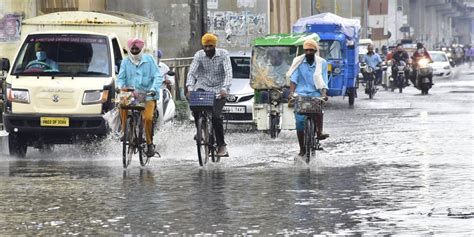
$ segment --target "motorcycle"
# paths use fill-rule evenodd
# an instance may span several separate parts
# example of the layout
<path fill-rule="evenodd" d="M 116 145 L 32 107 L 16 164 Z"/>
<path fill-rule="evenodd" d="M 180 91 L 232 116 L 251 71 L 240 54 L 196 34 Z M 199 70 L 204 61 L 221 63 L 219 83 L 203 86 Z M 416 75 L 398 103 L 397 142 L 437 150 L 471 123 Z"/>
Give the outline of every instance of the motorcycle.
<path fill-rule="evenodd" d="M 369 99 L 373 99 L 373 97 L 375 94 L 377 90 L 375 80 L 376 82 L 376 70 L 379 68 L 373 68 L 366 64 L 364 64 L 363 67 L 362 72 L 366 86 L 365 91 L 365 93 L 369 95 Z"/>
<path fill-rule="evenodd" d="M 160 89 L 159 98 L 156 102 L 157 103 L 155 111 L 155 115 L 154 117 L 156 120 L 156 124 L 155 128 L 159 128 L 160 127 L 165 123 L 172 120 L 175 116 L 176 112 L 175 104 L 171 93 L 167 86 L 163 84 L 162 88 Z M 167 79 L 171 81 L 171 88 L 175 83 L 174 84 L 175 79 L 174 78 L 175 74 L 172 70 L 167 73 Z"/>
<path fill-rule="evenodd" d="M 392 76 L 390 80 L 390 87 L 392 92 L 394 92 L 397 88 L 399 89 L 399 93 L 403 93 L 403 89 L 406 85 L 405 83 L 407 75 L 405 75 L 406 67 L 408 66 L 405 61 L 398 61 L 400 62 L 395 62 L 395 63 L 392 68 Z"/>
<path fill-rule="evenodd" d="M 282 127 L 281 121 L 281 117 L 284 109 L 284 103 L 288 103 L 288 90 L 282 89 L 272 89 L 270 90 L 266 90 L 258 91 L 256 95 L 261 98 L 261 102 L 266 104 L 266 109 L 269 113 L 269 131 L 271 138 L 276 138 L 280 132 Z"/>
<path fill-rule="evenodd" d="M 433 74 L 433 70 L 431 66 L 429 66 L 430 61 L 428 58 L 422 57 L 415 62 L 416 69 L 416 73 L 415 86 L 417 89 L 421 90 L 422 94 L 423 95 L 427 95 L 429 90 L 430 88 L 431 90 L 432 84 L 430 78 L 432 78 Z"/>

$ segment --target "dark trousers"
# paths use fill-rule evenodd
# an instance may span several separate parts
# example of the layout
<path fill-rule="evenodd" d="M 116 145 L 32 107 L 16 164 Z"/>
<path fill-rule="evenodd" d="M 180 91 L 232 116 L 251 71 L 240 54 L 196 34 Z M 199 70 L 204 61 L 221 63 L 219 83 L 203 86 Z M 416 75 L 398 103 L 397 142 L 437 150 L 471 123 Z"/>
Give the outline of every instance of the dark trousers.
<path fill-rule="evenodd" d="M 216 99 L 215 102 L 212 114 L 212 123 L 214 130 L 216 138 L 216 142 L 218 146 L 222 146 L 226 145 L 224 137 L 224 131 L 223 120 L 221 114 L 222 114 L 222 110 L 226 102 L 226 98 L 219 98 L 221 99 Z M 193 112 L 193 115 L 195 119 L 196 126 L 197 126 L 198 116 L 199 112 Z"/>

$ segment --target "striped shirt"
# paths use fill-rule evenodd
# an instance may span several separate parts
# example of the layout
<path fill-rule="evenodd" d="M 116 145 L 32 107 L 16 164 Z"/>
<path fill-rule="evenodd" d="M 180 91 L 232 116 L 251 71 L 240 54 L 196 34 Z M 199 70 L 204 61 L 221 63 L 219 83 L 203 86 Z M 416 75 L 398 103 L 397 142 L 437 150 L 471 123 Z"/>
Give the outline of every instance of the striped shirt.
<path fill-rule="evenodd" d="M 230 58 L 227 50 L 223 49 L 216 49 L 215 57 L 211 58 L 207 57 L 203 49 L 199 51 L 195 54 L 189 69 L 186 85 L 189 91 L 193 91 L 199 89 L 219 93 L 222 89 L 228 93 L 232 78 L 232 68 Z"/>

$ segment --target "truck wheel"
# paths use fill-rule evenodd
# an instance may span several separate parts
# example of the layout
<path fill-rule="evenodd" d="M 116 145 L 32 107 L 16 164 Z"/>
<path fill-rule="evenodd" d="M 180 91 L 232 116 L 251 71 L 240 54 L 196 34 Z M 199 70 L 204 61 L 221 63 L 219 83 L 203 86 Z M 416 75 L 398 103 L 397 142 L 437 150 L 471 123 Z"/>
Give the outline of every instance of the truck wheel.
<path fill-rule="evenodd" d="M 54 145 L 52 144 L 44 144 L 39 148 L 38 148 L 40 153 L 43 154 L 49 154 L 53 152 L 54 150 Z"/>
<path fill-rule="evenodd" d="M 348 89 L 349 105 L 351 106 L 355 105 L 354 104 L 356 92 L 355 88 L 350 88 Z"/>
<path fill-rule="evenodd" d="M 10 133 L 8 137 L 8 141 L 9 151 L 10 155 L 16 157 L 20 158 L 24 158 L 26 156 L 27 148 L 26 139 L 24 139 L 21 135 L 13 133 Z"/>

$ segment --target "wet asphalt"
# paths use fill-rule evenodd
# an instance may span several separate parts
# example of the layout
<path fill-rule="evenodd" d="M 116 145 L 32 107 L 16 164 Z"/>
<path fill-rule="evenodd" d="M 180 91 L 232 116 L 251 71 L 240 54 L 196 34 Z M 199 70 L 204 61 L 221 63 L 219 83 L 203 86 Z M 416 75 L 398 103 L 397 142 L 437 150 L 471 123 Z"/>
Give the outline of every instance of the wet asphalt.
<path fill-rule="evenodd" d="M 217 164 L 209 164 L 203 168 L 199 167 L 193 137 L 195 128 L 190 124 L 166 124 L 155 139 L 162 157 L 153 159 L 148 167 L 141 168 L 137 159 L 126 171 L 122 168 L 120 142 L 111 138 L 98 147 L 70 146 L 58 146 L 52 153 L 44 154 L 29 148 L 27 158 L 19 159 L 8 156 L 3 146 L 0 155 L 0 234 L 5 235 L 106 235 L 129 234 L 168 235 L 196 234 L 201 235 L 286 235 L 335 234 L 355 235 L 368 234 L 413 234 L 474 235 L 474 71 L 462 67 L 452 79 L 435 79 L 435 86 L 426 97 L 411 86 L 402 93 L 385 91 L 381 87 L 372 101 L 360 90 L 354 108 L 349 108 L 347 98 L 333 97 L 327 105 L 325 117 L 325 130 L 332 136 L 323 143 L 324 149 L 308 166 L 296 156 L 298 149 L 295 131 L 283 131 L 275 141 L 266 134 L 253 130 L 247 131 L 229 130 L 226 135 L 230 156 Z"/>

